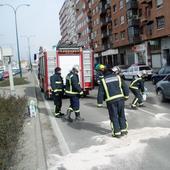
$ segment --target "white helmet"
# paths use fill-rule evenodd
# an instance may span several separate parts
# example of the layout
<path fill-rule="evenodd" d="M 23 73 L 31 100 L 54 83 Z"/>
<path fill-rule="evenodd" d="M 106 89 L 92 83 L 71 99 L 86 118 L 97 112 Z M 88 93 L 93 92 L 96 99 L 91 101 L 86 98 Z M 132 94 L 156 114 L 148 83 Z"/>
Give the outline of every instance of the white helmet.
<path fill-rule="evenodd" d="M 119 67 L 118 66 L 114 66 L 112 69 L 112 70 L 114 73 L 119 74 L 121 71 Z"/>
<path fill-rule="evenodd" d="M 79 65 L 74 65 L 72 69 L 73 71 L 78 72 L 79 72 Z"/>
<path fill-rule="evenodd" d="M 142 70 L 142 75 L 146 75 L 147 74 L 146 70 Z"/>

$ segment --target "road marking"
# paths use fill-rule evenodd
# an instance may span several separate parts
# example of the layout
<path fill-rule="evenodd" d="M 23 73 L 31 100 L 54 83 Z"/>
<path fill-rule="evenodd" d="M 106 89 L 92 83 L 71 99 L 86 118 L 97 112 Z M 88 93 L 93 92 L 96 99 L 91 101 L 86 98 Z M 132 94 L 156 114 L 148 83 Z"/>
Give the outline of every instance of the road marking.
<path fill-rule="evenodd" d="M 41 92 L 41 95 L 45 104 L 47 110 L 49 115 L 51 116 L 49 116 L 51 123 L 52 127 L 54 132 L 54 134 L 58 140 L 60 149 L 61 149 L 63 155 L 67 155 L 67 154 L 71 153 L 71 152 L 63 135 L 62 134 L 62 133 L 59 127 L 55 118 L 51 112 L 50 106 L 48 102 L 47 102 Z M 35 76 L 35 72 L 34 74 L 36 79 L 38 84 L 39 84 L 39 82 L 36 75 Z"/>
<path fill-rule="evenodd" d="M 139 108 L 138 109 L 138 110 L 142 111 L 156 118 L 157 116 L 157 114 L 155 114 L 149 111 Z M 170 119 L 162 117 L 159 118 L 165 120 L 167 121 L 170 121 Z M 159 114 L 161 114 L 160 112 Z"/>

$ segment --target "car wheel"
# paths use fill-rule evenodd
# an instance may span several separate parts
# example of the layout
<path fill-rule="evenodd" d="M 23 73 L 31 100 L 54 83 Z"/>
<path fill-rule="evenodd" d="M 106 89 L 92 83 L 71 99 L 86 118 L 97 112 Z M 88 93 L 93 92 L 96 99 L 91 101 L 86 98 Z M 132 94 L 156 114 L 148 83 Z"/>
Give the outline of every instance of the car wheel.
<path fill-rule="evenodd" d="M 159 101 L 161 102 L 165 102 L 165 98 L 162 90 L 159 89 L 157 93 Z"/>

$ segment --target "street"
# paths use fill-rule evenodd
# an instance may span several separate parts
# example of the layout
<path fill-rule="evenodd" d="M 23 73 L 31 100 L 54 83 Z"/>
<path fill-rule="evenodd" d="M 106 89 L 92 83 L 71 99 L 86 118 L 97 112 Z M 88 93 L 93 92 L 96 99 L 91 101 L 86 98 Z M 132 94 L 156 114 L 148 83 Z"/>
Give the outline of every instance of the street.
<path fill-rule="evenodd" d="M 43 134 L 44 139 L 44 144 L 48 169 L 55 170 L 59 169 L 78 170 L 100 170 L 98 169 L 107 170 L 111 170 L 115 169 L 122 170 L 142 170 L 140 169 L 148 170 L 152 169 L 157 170 L 170 170 L 170 165 L 169 161 L 170 153 L 169 143 L 170 141 L 170 115 L 168 110 L 170 109 L 169 103 L 159 103 L 154 92 L 154 87 L 150 81 L 145 83 L 149 91 L 149 95 L 145 104 L 146 107 L 139 108 L 138 110 L 130 110 L 130 103 L 134 96 L 130 95 L 130 99 L 126 103 L 126 109 L 125 109 L 129 127 L 129 132 L 127 136 L 118 139 L 111 137 L 111 132 L 108 112 L 105 105 L 103 108 L 97 108 L 96 105 L 97 87 L 93 90 L 89 96 L 81 99 L 81 116 L 85 118 L 85 120 L 81 122 L 76 122 L 70 123 L 61 118 L 55 118 L 52 113 L 54 109 L 53 101 L 43 101 L 38 88 L 37 91 L 39 101 L 40 117 L 40 121 L 44 120 L 44 116 L 48 117 L 54 133 L 48 136 Z M 63 99 L 63 103 L 62 112 L 65 113 L 69 105 L 69 99 Z M 42 122 L 42 134 L 43 132 L 43 128 L 47 128 L 47 124 Z M 58 140 L 54 145 L 54 139 L 49 140 L 52 136 Z M 74 114 L 71 115 L 74 119 Z M 45 142 L 47 138 L 48 142 Z M 51 147 L 51 149 L 47 148 Z"/>

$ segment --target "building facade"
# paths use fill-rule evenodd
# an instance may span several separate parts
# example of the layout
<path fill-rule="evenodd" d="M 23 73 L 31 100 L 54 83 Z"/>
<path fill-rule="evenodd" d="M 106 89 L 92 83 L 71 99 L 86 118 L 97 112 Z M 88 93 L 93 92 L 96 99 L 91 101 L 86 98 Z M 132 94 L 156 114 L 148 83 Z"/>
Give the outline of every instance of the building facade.
<path fill-rule="evenodd" d="M 170 7 L 170 1 L 166 0 L 76 0 L 76 24 L 77 40 L 78 44 L 86 48 L 93 48 L 96 63 L 100 63 L 113 65 L 120 65 L 143 64 L 149 65 L 154 68 L 159 68 L 166 64 L 170 65 L 170 12 L 168 12 Z"/>

